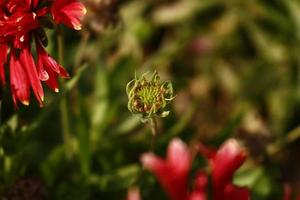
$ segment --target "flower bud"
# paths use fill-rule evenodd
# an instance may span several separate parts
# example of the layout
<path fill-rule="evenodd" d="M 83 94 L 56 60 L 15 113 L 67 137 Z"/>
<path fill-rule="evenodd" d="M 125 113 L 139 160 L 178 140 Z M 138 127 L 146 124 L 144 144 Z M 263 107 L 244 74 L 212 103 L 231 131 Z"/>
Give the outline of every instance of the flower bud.
<path fill-rule="evenodd" d="M 141 114 L 144 119 L 148 119 L 155 116 L 166 117 L 170 112 L 165 110 L 167 105 L 170 101 L 174 99 L 173 93 L 173 89 L 172 85 L 170 81 L 161 81 L 159 76 L 157 72 L 155 71 L 150 80 L 146 80 L 146 74 L 142 75 L 140 79 L 136 78 L 128 83 L 126 89 L 129 101 L 128 104 L 128 108 L 132 113 L 137 114 Z"/>

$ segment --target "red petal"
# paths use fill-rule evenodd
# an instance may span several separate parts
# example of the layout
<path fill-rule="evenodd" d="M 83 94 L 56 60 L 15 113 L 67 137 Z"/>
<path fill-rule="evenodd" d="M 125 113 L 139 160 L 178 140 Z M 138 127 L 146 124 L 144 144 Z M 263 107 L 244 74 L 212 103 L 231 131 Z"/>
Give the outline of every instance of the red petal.
<path fill-rule="evenodd" d="M 0 44 L 0 78 L 3 85 L 5 85 L 6 81 L 5 80 L 5 75 L 4 64 L 6 63 L 7 59 L 7 52 L 8 50 L 7 45 L 5 42 L 4 44 Z"/>
<path fill-rule="evenodd" d="M 34 93 L 41 107 L 43 105 L 44 95 L 43 89 L 40 81 L 38 75 L 36 67 L 32 56 L 29 50 L 29 48 L 25 48 L 21 50 L 20 55 L 20 60 L 26 71 L 29 78 L 30 83 Z"/>
<path fill-rule="evenodd" d="M 43 60 L 39 58 L 38 59 L 37 68 L 38 72 L 38 76 L 41 81 L 47 81 L 49 79 L 49 75 L 47 71 L 44 69 L 43 64 Z"/>
<path fill-rule="evenodd" d="M 210 159 L 214 158 L 217 152 L 216 150 L 208 147 L 200 143 L 197 147 L 199 151 L 199 153 L 205 157 L 210 160 Z"/>
<path fill-rule="evenodd" d="M 44 50 L 42 46 L 41 46 L 39 41 L 36 41 L 37 57 L 38 57 L 37 66 L 38 76 L 41 81 L 47 81 L 49 79 L 49 75 L 47 71 L 45 70 L 44 65 L 44 61 L 43 57 L 45 56 L 44 54 Z"/>
<path fill-rule="evenodd" d="M 44 66 L 41 67 L 46 68 L 48 68 L 58 73 L 59 73 L 59 66 L 55 60 L 50 57 L 46 51 L 43 46 L 42 46 L 40 41 L 36 40 L 36 46 L 38 58 L 39 62 Z"/>
<path fill-rule="evenodd" d="M 12 93 L 13 99 L 15 106 L 17 106 L 17 101 L 19 101 L 25 105 L 29 105 L 30 95 L 30 86 L 27 75 L 21 64 L 18 59 L 17 60 L 14 51 L 11 56 L 10 65 L 10 80 Z"/>
<path fill-rule="evenodd" d="M 146 153 L 141 156 L 141 161 L 144 167 L 149 170 L 158 173 L 160 173 L 160 171 L 164 171 L 165 167 L 166 169 L 166 165 L 165 161 L 158 157 L 152 153 Z"/>
<path fill-rule="evenodd" d="M 33 0 L 33 5 L 35 9 L 38 5 L 39 1 L 40 0 Z"/>
<path fill-rule="evenodd" d="M 69 74 L 63 67 L 59 66 L 59 75 L 64 78 L 70 78 L 70 75 Z"/>
<path fill-rule="evenodd" d="M 212 171 L 212 179 L 214 191 L 215 199 L 217 200 L 221 200 L 223 195 L 224 190 L 227 184 L 230 183 L 234 173 L 242 164 L 245 161 L 246 157 L 246 152 L 242 149 L 240 147 L 237 141 L 233 139 L 229 139 L 231 140 L 226 141 L 217 152 L 215 156 L 211 159 Z"/>
<path fill-rule="evenodd" d="M 3 35 L 6 36 L 13 35 L 17 35 L 21 36 L 39 27 L 39 24 L 34 13 L 28 13 L 18 12 L 9 17 L 9 19 L 4 22 Z"/>
<path fill-rule="evenodd" d="M 10 0 L 5 4 L 7 4 L 7 8 L 10 13 L 14 13 L 20 11 L 25 11 L 30 9 L 31 4 L 31 0 Z"/>
<path fill-rule="evenodd" d="M 44 7 L 40 9 L 36 12 L 37 17 L 40 17 L 45 15 L 49 12 L 47 7 Z"/>
<path fill-rule="evenodd" d="M 248 189 L 246 188 L 242 188 L 234 186 L 230 184 L 228 184 L 225 189 L 224 194 L 224 198 L 223 196 L 222 200 L 249 200 L 250 198 L 250 193 Z"/>
<path fill-rule="evenodd" d="M 172 166 L 173 166 L 178 173 L 188 173 L 189 170 L 191 166 L 191 156 L 188 148 L 180 139 L 176 138 L 177 139 L 173 139 L 169 145 L 167 153 L 167 162 Z"/>
<path fill-rule="evenodd" d="M 188 194 L 187 185 L 188 173 L 190 165 L 190 154 L 187 148 L 183 142 L 178 139 L 173 139 L 169 145 L 168 150 L 167 160 L 163 160 L 151 153 L 144 154 L 141 159 L 142 162 L 145 168 L 148 169 L 154 173 L 162 186 L 171 198 L 173 200 L 186 200 Z"/>
<path fill-rule="evenodd" d="M 60 65 L 52 58 L 48 55 L 44 58 L 44 60 L 46 65 L 51 68 L 51 69 L 57 73 L 60 73 Z"/>
<path fill-rule="evenodd" d="M 201 171 L 197 174 L 195 181 L 195 186 L 194 190 L 191 194 L 189 198 L 189 200 L 205 200 L 207 199 L 206 190 L 207 185 L 208 181 L 208 179 L 207 174 Z"/>
<path fill-rule="evenodd" d="M 81 25 L 80 18 L 86 14 L 86 9 L 83 4 L 75 0 L 56 0 L 53 5 L 51 10 L 53 17 L 54 21 L 57 23 L 62 23 L 71 28 L 74 28 L 75 30 L 79 30 L 81 29 Z"/>
<path fill-rule="evenodd" d="M 44 48 L 40 43 L 41 42 L 37 40 L 36 43 L 36 48 L 37 50 L 39 67 L 38 67 L 41 72 L 40 76 L 43 73 L 45 68 L 47 72 L 53 71 L 55 72 L 64 78 L 68 78 L 70 77 L 68 73 L 64 70 L 64 68 L 60 65 L 50 56 L 49 55 Z"/>
<path fill-rule="evenodd" d="M 208 178 L 206 173 L 202 171 L 199 171 L 196 177 L 195 182 L 195 189 L 197 190 L 204 191 L 208 183 Z"/>
<path fill-rule="evenodd" d="M 49 74 L 49 78 L 46 82 L 47 85 L 55 92 L 59 92 L 59 86 L 57 80 L 57 74 L 50 70 L 46 72 Z"/>

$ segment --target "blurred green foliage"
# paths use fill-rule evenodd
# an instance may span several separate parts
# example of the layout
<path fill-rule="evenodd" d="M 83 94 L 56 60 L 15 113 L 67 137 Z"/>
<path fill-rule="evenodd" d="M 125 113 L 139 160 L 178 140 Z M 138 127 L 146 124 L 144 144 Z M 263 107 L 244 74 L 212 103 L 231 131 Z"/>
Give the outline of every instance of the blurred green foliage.
<path fill-rule="evenodd" d="M 1 113 L 2 117 L 0 132 L 0 196 L 6 195 L 13 190 L 18 180 L 36 178 L 42 181 L 48 199 L 125 199 L 128 188 L 134 185 L 140 186 L 144 199 L 166 199 L 165 195 L 151 174 L 145 172 L 141 180 L 142 169 L 139 162 L 140 154 L 149 150 L 151 137 L 150 128 L 127 110 L 126 84 L 133 79 L 135 73 L 140 74 L 156 69 L 164 80 L 172 80 L 176 97 L 170 108 L 171 112 L 168 117 L 159 121 L 159 134 L 154 151 L 163 156 L 167 145 L 172 137 L 178 136 L 189 142 L 201 141 L 216 147 L 229 137 L 237 137 L 249 150 L 249 159 L 233 180 L 238 184 L 250 187 L 253 199 L 282 199 L 283 183 L 290 183 L 296 192 L 300 193 L 300 163 L 298 158 L 299 146 L 300 94 L 300 1 L 296 0 L 246 0 L 179 0 L 175 1 L 161 0 L 128 0 L 117 2 L 110 15 L 93 14 L 98 11 L 88 6 L 88 14 L 83 31 L 75 33 L 64 29 L 64 65 L 72 75 L 72 79 L 65 82 L 60 93 L 56 94 L 46 91 L 46 106 L 40 110 L 34 100 L 29 107 L 21 107 L 17 112 L 13 109 L 9 89 L 5 90 Z M 57 52 L 56 31 L 48 32 L 49 42 L 48 48 L 54 56 Z M 88 28 L 95 21 L 101 24 L 106 22 L 104 30 L 96 32 Z M 65 127 L 69 127 L 70 135 L 66 136 L 63 132 Z M 68 124 L 62 124 L 61 116 L 66 116 Z M 203 167 L 206 163 L 196 162 L 195 167 Z M 110 25 L 110 16 L 115 16 L 114 25 Z M 65 109 L 60 107 L 62 100 L 66 100 Z"/>

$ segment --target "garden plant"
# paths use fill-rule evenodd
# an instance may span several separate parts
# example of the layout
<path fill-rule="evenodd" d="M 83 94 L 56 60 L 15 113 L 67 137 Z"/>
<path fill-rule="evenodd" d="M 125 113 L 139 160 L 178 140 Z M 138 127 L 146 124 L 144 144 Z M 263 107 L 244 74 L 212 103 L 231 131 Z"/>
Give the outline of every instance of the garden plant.
<path fill-rule="evenodd" d="M 0 200 L 206 200 L 300 200 L 300 0 L 290 0 L 138 0 L 0 0 Z"/>

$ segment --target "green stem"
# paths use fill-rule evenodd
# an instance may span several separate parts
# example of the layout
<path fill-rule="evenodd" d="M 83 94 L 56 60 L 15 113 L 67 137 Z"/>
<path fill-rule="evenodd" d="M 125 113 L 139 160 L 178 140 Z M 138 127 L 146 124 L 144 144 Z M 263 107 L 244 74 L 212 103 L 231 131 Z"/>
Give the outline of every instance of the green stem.
<path fill-rule="evenodd" d="M 75 60 L 74 69 L 74 73 L 76 73 L 76 72 L 82 64 L 86 52 L 86 48 L 88 44 L 88 42 L 90 38 L 90 33 L 86 31 L 83 31 L 82 34 L 81 39 L 79 43 L 78 51 L 77 51 Z"/>
<path fill-rule="evenodd" d="M 155 117 L 152 117 L 150 120 L 150 124 L 151 128 L 152 136 L 150 147 L 150 151 L 153 152 L 155 148 L 157 133 L 158 135 L 157 122 Z"/>
<path fill-rule="evenodd" d="M 156 142 L 156 138 L 158 133 L 157 124 L 156 118 L 154 117 L 153 117 L 149 119 L 150 127 L 151 127 L 152 137 L 150 145 L 150 149 L 149 150 L 150 152 L 154 152 Z M 136 180 L 133 185 L 139 185 L 141 188 L 144 184 L 145 180 L 144 178 L 145 174 L 145 170 L 143 169 L 142 169 L 139 174 Z"/>
<path fill-rule="evenodd" d="M 272 156 L 277 154 L 283 149 L 289 145 L 291 143 L 295 141 L 300 139 L 300 126 L 290 132 L 283 138 L 282 138 L 273 144 L 272 144 L 267 148 L 268 154 Z"/>
<path fill-rule="evenodd" d="M 69 123 L 69 119 L 67 105 L 67 99 L 65 95 L 64 97 L 62 97 L 60 104 L 61 122 L 63 134 L 63 138 L 66 152 L 67 159 L 68 157 L 70 160 L 73 154 L 72 142 L 72 138 Z M 64 41 L 63 34 L 61 30 L 62 29 L 58 29 L 57 39 L 58 45 L 58 60 L 61 65 L 64 65 Z M 61 87 L 63 91 L 65 85 L 63 80 L 61 80 Z"/>

